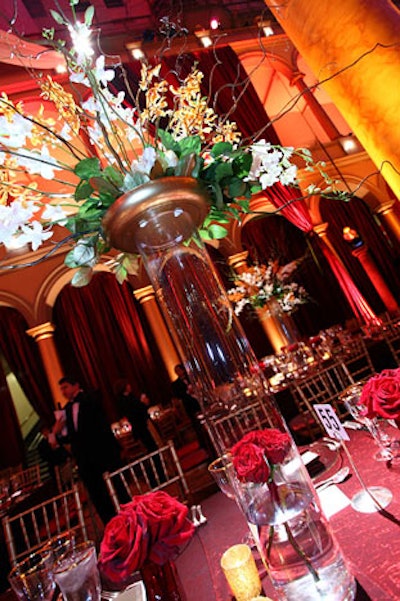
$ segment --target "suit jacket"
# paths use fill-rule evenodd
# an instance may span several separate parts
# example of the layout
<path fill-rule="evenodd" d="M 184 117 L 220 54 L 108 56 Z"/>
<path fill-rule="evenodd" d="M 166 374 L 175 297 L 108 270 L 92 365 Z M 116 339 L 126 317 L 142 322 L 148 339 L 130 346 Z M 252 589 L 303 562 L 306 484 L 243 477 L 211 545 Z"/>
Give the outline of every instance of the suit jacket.
<path fill-rule="evenodd" d="M 73 402 L 69 402 L 66 406 L 66 420 L 68 435 L 67 434 L 68 441 L 71 445 L 71 450 L 76 460 L 80 470 L 89 471 L 90 470 L 103 471 L 115 469 L 119 463 L 119 448 L 116 440 L 98 402 L 85 392 L 81 391 L 75 398 Z M 79 402 L 78 423 L 77 431 L 73 422 L 73 412 L 72 407 L 75 402 Z"/>

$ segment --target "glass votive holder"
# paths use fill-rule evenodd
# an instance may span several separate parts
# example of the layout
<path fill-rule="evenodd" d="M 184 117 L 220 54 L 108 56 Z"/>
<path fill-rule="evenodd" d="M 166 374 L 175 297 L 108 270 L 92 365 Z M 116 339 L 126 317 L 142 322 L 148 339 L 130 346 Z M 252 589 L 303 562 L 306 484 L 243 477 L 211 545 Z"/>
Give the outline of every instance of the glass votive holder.
<path fill-rule="evenodd" d="M 231 547 L 224 552 L 221 558 L 221 566 L 232 593 L 237 601 L 250 601 L 251 599 L 260 595 L 262 589 L 262 585 L 255 561 L 249 546 L 244 544 L 238 544 Z"/>

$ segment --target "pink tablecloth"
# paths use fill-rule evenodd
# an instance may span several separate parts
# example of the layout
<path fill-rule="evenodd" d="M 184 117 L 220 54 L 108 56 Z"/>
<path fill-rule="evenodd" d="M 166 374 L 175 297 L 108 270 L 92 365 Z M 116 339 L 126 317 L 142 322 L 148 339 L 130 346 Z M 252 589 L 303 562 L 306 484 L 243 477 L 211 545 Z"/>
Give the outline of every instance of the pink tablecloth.
<path fill-rule="evenodd" d="M 379 463 L 372 459 L 375 448 L 372 440 L 366 432 L 351 432 L 352 441 L 347 445 L 366 485 L 385 485 L 393 492 L 393 500 L 386 510 L 398 520 L 398 524 L 391 521 L 390 515 L 386 517 L 377 513 L 369 514 L 358 513 L 349 506 L 332 516 L 331 522 L 342 550 L 349 563 L 350 568 L 366 594 L 359 593 L 358 599 L 371 599 L 371 601 L 392 601 L 400 599 L 400 466 L 388 469 L 385 464 Z M 177 566 L 187 597 L 187 601 L 229 601 L 231 597 L 219 565 L 220 557 L 226 548 L 241 541 L 247 532 L 247 526 L 244 518 L 234 502 L 225 497 L 222 493 L 217 493 L 206 500 L 202 505 L 204 513 L 208 519 L 208 523 L 197 530 L 197 534 L 188 547 L 177 560 Z M 354 474 L 339 487 L 349 498 L 360 488 L 360 484 Z M 265 593 L 274 599 L 274 592 L 267 578 L 263 578 Z M 348 464 L 345 454 L 341 459 L 343 464 Z M 335 469 L 341 466 L 339 461 Z"/>

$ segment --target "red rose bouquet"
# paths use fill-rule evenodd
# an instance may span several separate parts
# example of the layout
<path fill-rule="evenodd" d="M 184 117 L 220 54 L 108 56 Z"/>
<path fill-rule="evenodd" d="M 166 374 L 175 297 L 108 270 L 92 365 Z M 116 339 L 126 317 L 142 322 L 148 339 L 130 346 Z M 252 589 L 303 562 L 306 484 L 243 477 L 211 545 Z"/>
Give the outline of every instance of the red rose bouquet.
<path fill-rule="evenodd" d="M 386 419 L 392 419 L 400 423 L 400 369 L 386 369 L 372 377 L 367 381 L 362 390 L 360 397 L 359 404 L 365 406 L 366 410 L 365 416 L 372 419 L 376 417 L 382 417 Z"/>
<path fill-rule="evenodd" d="M 190 540 L 195 531 L 195 527 L 188 518 L 188 508 L 165 492 L 159 491 L 134 497 L 131 502 L 122 506 L 118 514 L 106 526 L 101 544 L 98 564 L 102 580 L 108 588 L 121 589 L 130 581 L 134 572 L 141 569 L 147 561 L 161 565 L 175 558 L 183 544 Z"/>

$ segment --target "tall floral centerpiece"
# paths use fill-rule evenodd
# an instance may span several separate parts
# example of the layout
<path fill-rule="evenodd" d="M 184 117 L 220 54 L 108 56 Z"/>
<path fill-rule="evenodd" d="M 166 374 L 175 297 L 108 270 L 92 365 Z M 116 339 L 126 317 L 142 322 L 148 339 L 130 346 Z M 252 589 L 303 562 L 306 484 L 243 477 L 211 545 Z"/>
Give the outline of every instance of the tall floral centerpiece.
<path fill-rule="evenodd" d="M 176 342 L 212 433 L 215 417 L 246 407 L 250 403 L 263 405 L 271 427 L 287 438 L 286 452 L 282 467 L 291 460 L 292 480 L 303 482 L 306 477 L 299 454 L 282 416 L 268 392 L 268 386 L 201 239 L 226 236 L 226 223 L 248 211 L 251 195 L 276 183 L 297 186 L 298 160 L 311 170 L 315 166 L 308 151 L 275 146 L 262 139 L 247 146 L 241 143 L 236 125 L 215 114 L 200 91 L 201 74 L 195 67 L 184 80 L 171 85 L 161 77 L 159 66 L 143 65 L 138 92 L 134 93 L 124 78 L 131 105 L 122 93 L 114 95 L 109 88 L 117 69 L 89 47 L 93 9 L 87 8 L 84 22 L 68 22 L 64 14 L 52 13 L 59 24 L 68 26 L 74 39 L 73 48 L 56 44 L 51 31 L 46 32 L 47 38 L 64 52 L 71 88 L 61 87 L 50 79 L 38 80 L 44 97 L 54 104 L 60 115 L 60 121 L 49 123 L 41 112 L 38 116 L 26 115 L 23 105 L 1 96 L 0 151 L 6 176 L 1 181 L 0 241 L 7 245 L 18 241 L 35 247 L 52 235 L 50 225 L 56 221 L 71 231 L 67 241 L 72 245 L 65 262 L 77 270 L 72 280 L 75 285 L 87 284 L 97 263 L 113 248 L 119 251 L 112 266 L 121 282 L 134 267 L 139 253 Z M 314 534 L 332 542 L 321 547 L 324 569 L 316 576 L 332 594 L 330 601 L 351 600 L 354 595 L 354 583 L 327 526 Z M 303 562 L 300 570 L 291 572 L 294 581 L 286 591 L 288 599 L 310 599 L 303 585 Z M 49 199 L 38 183 L 31 185 L 32 175 L 60 180 L 58 195 Z M 296 498 L 306 496 L 296 507 L 310 507 L 309 486 L 297 488 Z M 215 432 L 213 442 L 218 450 L 224 451 L 224 443 Z M 339 565 L 342 587 L 337 587 Z M 296 528 L 300 528 L 303 520 L 296 520 Z M 73 14 L 75 0 L 70 0 Z"/>
<path fill-rule="evenodd" d="M 276 352 L 280 351 L 281 348 L 295 343 L 298 338 L 296 326 L 290 316 L 298 306 L 308 301 L 308 296 L 304 287 L 292 280 L 292 274 L 297 268 L 300 261 L 294 261 L 282 266 L 276 261 L 270 260 L 267 265 L 260 264 L 252 266 L 235 276 L 235 286 L 228 291 L 229 298 L 234 305 L 236 315 L 240 314 L 247 305 L 255 309 Z"/>

